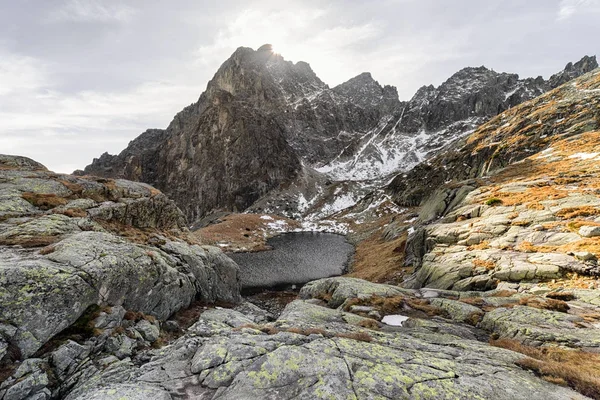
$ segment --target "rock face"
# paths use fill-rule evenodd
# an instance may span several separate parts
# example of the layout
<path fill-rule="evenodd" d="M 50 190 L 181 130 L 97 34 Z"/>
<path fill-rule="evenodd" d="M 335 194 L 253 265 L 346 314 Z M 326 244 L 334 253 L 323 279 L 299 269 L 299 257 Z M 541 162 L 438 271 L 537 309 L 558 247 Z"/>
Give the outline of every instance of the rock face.
<path fill-rule="evenodd" d="M 420 215 L 408 239 L 406 264 L 415 267 L 415 273 L 403 283 L 407 287 L 416 288 L 426 287 L 453 290 L 488 290 L 505 283 L 544 282 L 575 274 L 599 277 L 597 237 L 600 233 L 596 219 L 600 211 L 600 153 L 593 151 L 600 146 L 600 121 L 598 113 L 600 102 L 600 70 L 595 70 L 534 100 L 507 111 L 480 128 L 463 142 L 461 147 L 451 149 L 392 182 L 390 188 L 397 201 L 403 204 L 422 204 Z"/>
<path fill-rule="evenodd" d="M 104 154 L 80 173 L 142 181 L 154 185 L 172 198 L 190 220 L 196 220 L 215 210 L 245 210 L 268 193 L 295 187 L 282 201 L 294 204 L 295 211 L 302 210 L 305 202 L 319 203 L 325 181 L 374 179 L 412 166 L 501 111 L 537 96 L 563 80 L 594 68 L 596 58 L 586 58 L 554 77 L 551 84 L 540 78 L 521 80 L 515 74 L 500 74 L 482 67 L 461 70 L 438 88 L 424 87 L 408 102 L 400 102 L 395 87 L 380 85 L 368 72 L 331 89 L 317 77 L 308 64 L 287 62 L 266 45 L 258 49 L 240 48 L 221 66 L 198 101 L 177 114 L 166 130 L 150 130 L 144 133 L 117 156 Z"/>
<path fill-rule="evenodd" d="M 7 343 L 18 349 L 22 357 L 29 357 L 55 335 L 71 325 L 91 306 L 120 306 L 164 319 L 196 299 L 235 302 L 240 300 L 238 266 L 218 249 L 186 242 L 185 219 L 174 203 L 155 189 L 145 184 L 119 180 L 79 178 L 51 173 L 39 164 L 21 157 L 0 156 L 0 304 L 0 343 Z"/>
<path fill-rule="evenodd" d="M 516 162 L 548 147 L 554 140 L 596 130 L 600 127 L 597 113 L 597 109 L 600 99 L 598 95 L 600 70 L 596 69 L 570 84 L 564 85 L 546 94 L 506 111 L 480 127 L 471 135 L 427 161 L 418 165 L 407 173 L 396 177 L 387 187 L 395 202 L 401 205 L 415 206 L 420 204 L 442 186 L 450 181 L 458 181 L 485 176 L 500 168 Z"/>
<path fill-rule="evenodd" d="M 494 291 L 482 294 L 424 290 L 414 291 L 352 279 L 334 278 L 314 282 L 300 292 L 304 299 L 290 303 L 276 321 L 264 323 L 253 310 L 243 313 L 228 309 L 207 309 L 183 336 L 162 349 L 140 351 L 134 360 L 90 352 L 91 342 L 81 345 L 69 341 L 52 353 L 55 366 L 66 374 L 59 374 L 62 384 L 52 393 L 66 399 L 161 399 L 184 398 L 221 399 L 290 399 L 294 398 L 333 399 L 412 398 L 474 399 L 487 398 L 511 399 L 524 397 L 538 399 L 587 398 L 569 389 L 549 383 L 522 369 L 517 364 L 523 355 L 476 340 L 480 330 L 471 324 L 451 325 L 464 320 L 487 327 L 488 319 L 479 308 L 461 301 L 475 296 L 488 305 L 495 304 Z M 390 327 L 370 318 L 333 308 L 333 303 L 316 305 L 316 297 L 325 299 L 329 296 L 337 302 L 371 301 L 373 295 L 389 299 L 429 302 L 446 317 L 424 318 L 413 316 L 401 327 Z M 495 308 L 517 321 L 529 314 L 531 326 L 545 326 L 540 318 L 547 318 L 564 327 L 579 319 L 555 312 L 526 307 L 515 307 L 514 312 L 506 308 Z M 502 326 L 491 326 L 491 331 L 510 334 L 509 322 Z M 519 298 L 504 298 L 504 304 L 514 304 Z M 589 332 L 594 329 L 578 329 Z"/>

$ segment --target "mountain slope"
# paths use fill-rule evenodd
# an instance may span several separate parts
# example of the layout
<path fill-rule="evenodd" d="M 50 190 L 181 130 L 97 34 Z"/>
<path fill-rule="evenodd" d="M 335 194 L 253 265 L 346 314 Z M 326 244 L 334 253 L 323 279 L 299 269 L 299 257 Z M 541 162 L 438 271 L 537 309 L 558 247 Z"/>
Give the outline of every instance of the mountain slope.
<path fill-rule="evenodd" d="M 255 204 L 258 211 L 267 210 L 292 216 L 323 215 L 314 206 L 320 203 L 326 210 L 337 211 L 341 205 L 350 206 L 372 188 L 373 184 L 355 184 L 343 190 L 326 188 L 330 181 L 380 179 L 391 173 L 411 167 L 499 112 L 545 91 L 551 85 L 541 78 L 521 80 L 514 74 L 500 74 L 482 67 L 461 70 L 438 88 L 423 87 L 410 102 L 400 102 L 395 88 L 381 85 L 367 72 L 333 88 L 328 88 L 305 62 L 291 63 L 272 51 L 270 44 L 257 49 L 240 48 L 221 66 L 198 101 L 177 114 L 166 130 L 148 130 L 117 156 L 105 154 L 78 173 L 143 181 L 152 184 L 169 195 L 193 222 L 216 210 L 242 211 Z M 571 66 L 555 77 L 555 81 L 579 74 L 596 64 L 594 57 Z"/>
<path fill-rule="evenodd" d="M 508 110 L 480 127 L 471 135 L 442 153 L 417 166 L 405 174 L 396 176 L 387 188 L 394 201 L 401 205 L 413 206 L 418 205 L 436 190 L 449 182 L 481 177 L 493 171 L 523 159 L 547 147 L 556 140 L 590 131 L 597 130 L 600 126 L 599 96 L 600 82 L 600 71 L 596 70 L 547 93 L 533 100 Z"/>
<path fill-rule="evenodd" d="M 437 88 L 430 85 L 421 87 L 411 100 L 390 114 L 386 122 L 363 137 L 357 151 L 353 148 L 341 153 L 337 159 L 318 169 L 339 180 L 375 179 L 397 171 L 408 170 L 455 140 L 468 134 L 487 120 L 505 110 L 532 99 L 558 86 L 566 81 L 577 77 L 598 67 L 595 57 L 586 56 L 576 64 L 569 63 L 562 72 L 554 75 L 547 81 L 540 77 L 520 80 L 517 74 L 498 73 L 485 67 L 465 68 L 455 74 Z"/>

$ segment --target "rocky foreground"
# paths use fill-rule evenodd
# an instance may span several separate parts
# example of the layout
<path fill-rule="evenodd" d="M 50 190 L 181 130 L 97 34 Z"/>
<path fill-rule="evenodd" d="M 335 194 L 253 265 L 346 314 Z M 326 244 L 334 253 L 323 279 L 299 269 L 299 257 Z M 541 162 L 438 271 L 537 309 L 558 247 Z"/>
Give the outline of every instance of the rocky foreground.
<path fill-rule="evenodd" d="M 149 185 L 117 179 L 55 174 L 30 158 L 0 155 L 0 400 L 97 399 L 568 399 L 600 398 L 600 162 L 600 73 L 597 69 L 536 99 L 507 110 L 446 151 L 391 182 L 386 191 L 373 192 L 357 206 L 338 215 L 338 220 L 354 219 L 353 236 L 359 243 L 352 274 L 401 284 L 383 284 L 345 276 L 306 283 L 298 295 L 267 311 L 241 298 L 241 269 L 217 247 L 201 245 L 200 237 L 219 245 L 228 241 L 226 231 L 237 235 L 240 246 L 259 247 L 277 221 L 271 216 L 224 216 L 220 227 L 189 233 L 183 214 L 169 198 Z M 391 212 L 391 199 L 408 209 Z M 258 235 L 245 232 L 255 225 Z M 370 228 L 381 238 L 368 237 Z"/>
<path fill-rule="evenodd" d="M 53 174 L 34 161 L 21 157 L 0 157 L 0 359 L 0 399 L 212 399 L 389 399 L 393 398 L 486 399 L 581 399 L 599 394 L 572 375 L 557 379 L 548 369 L 553 363 L 536 352 L 535 348 L 568 348 L 583 360 L 600 347 L 598 312 L 600 301 L 597 290 L 535 290 L 525 284 L 475 292 L 466 286 L 459 288 L 452 273 L 445 273 L 444 285 L 430 279 L 431 286 L 447 286 L 461 291 L 429 288 L 408 289 L 350 278 L 332 278 L 312 282 L 277 316 L 241 299 L 238 266 L 216 248 L 197 245 L 185 227 L 181 212 L 165 196 L 148 185 L 126 181 Z M 402 326 L 384 324 L 386 315 L 404 315 Z M 536 279 L 538 275 L 517 277 L 512 270 L 504 275 L 513 280 Z M 213 306 L 216 301 L 227 308 Z"/>

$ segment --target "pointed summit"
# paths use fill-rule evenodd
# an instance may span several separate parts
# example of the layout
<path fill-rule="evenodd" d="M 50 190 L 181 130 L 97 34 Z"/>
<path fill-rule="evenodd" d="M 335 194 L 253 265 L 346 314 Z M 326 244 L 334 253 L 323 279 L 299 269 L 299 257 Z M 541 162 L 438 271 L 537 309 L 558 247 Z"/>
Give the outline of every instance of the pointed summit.
<path fill-rule="evenodd" d="M 593 70 L 598 68 L 598 63 L 595 56 L 585 56 L 574 64 L 570 62 L 566 65 L 564 70 L 556 74 L 552 75 L 548 81 L 551 88 L 555 88 L 569 81 Z"/>
<path fill-rule="evenodd" d="M 257 49 L 257 52 L 274 52 L 273 50 L 273 46 L 270 44 L 265 44 L 263 45 Z"/>

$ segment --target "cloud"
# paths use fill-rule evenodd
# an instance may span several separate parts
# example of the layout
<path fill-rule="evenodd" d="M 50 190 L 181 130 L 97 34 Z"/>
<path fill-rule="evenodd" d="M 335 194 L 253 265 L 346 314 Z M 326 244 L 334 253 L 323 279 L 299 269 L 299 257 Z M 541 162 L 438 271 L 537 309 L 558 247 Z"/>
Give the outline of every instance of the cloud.
<path fill-rule="evenodd" d="M 68 0 L 62 7 L 49 13 L 48 18 L 48 22 L 88 22 L 111 23 L 115 22 L 122 23 L 129 22 L 135 13 L 135 9 L 129 6 L 121 4 L 113 0 Z"/>
<path fill-rule="evenodd" d="M 562 0 L 560 3 L 558 12 L 557 16 L 557 20 L 562 21 L 567 20 L 579 13 L 584 12 L 600 12 L 600 0 Z"/>
<path fill-rule="evenodd" d="M 35 58 L 3 52 L 0 58 L 0 152 L 29 156 L 43 163 L 56 172 L 72 172 L 74 164 L 80 168 L 89 163 L 93 157 L 105 151 L 117 153 L 125 147 L 129 141 L 147 128 L 165 128 L 175 114 L 196 98 L 201 91 L 201 87 L 176 81 L 150 81 L 119 91 L 85 90 L 68 93 L 53 83 L 45 65 Z"/>
<path fill-rule="evenodd" d="M 0 96 L 7 95 L 13 93 L 20 93 L 38 89 L 48 85 L 49 83 L 45 64 L 41 61 L 33 57 L 10 53 L 0 52 Z"/>

